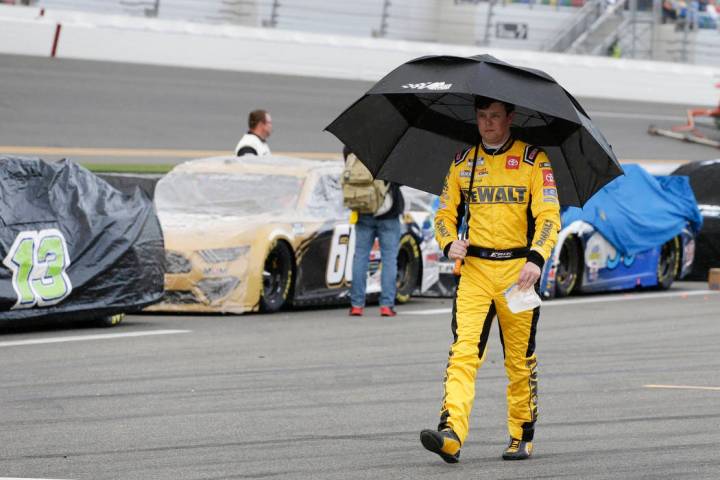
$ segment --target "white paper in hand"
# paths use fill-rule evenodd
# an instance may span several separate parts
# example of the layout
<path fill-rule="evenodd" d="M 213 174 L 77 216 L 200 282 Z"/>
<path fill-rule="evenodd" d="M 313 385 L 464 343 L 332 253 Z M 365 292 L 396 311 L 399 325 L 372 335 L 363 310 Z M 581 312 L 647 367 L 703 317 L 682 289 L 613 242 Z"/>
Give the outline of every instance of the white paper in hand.
<path fill-rule="evenodd" d="M 518 313 L 524 311 L 533 309 L 540 306 L 542 302 L 540 298 L 536 293 L 534 288 L 529 288 L 525 290 L 521 290 L 517 284 L 512 284 L 504 293 L 508 306 L 512 313 Z"/>

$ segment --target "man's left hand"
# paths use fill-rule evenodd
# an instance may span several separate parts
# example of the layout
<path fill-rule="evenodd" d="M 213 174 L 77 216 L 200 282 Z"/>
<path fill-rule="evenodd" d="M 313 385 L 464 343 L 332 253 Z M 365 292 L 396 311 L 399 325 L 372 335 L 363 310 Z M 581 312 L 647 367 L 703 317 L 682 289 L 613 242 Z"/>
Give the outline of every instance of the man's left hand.
<path fill-rule="evenodd" d="M 537 282 L 540 277 L 541 273 L 540 269 L 535 263 L 527 262 L 523 267 L 520 273 L 519 278 L 517 284 L 521 290 L 525 290 L 532 287 Z"/>

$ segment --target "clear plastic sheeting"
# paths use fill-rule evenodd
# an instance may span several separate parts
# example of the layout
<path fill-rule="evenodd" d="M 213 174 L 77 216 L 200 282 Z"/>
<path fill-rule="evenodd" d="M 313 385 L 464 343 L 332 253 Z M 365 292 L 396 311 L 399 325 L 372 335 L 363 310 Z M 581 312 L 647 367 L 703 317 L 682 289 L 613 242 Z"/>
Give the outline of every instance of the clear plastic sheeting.
<path fill-rule="evenodd" d="M 303 178 L 285 175 L 271 175 L 255 173 L 171 172 L 158 183 L 155 200 L 159 211 L 177 213 L 204 213 L 216 215 L 224 215 L 243 216 L 296 209 L 303 184 Z"/>
<path fill-rule="evenodd" d="M 338 170 L 336 174 L 323 175 L 319 177 L 317 182 L 308 199 L 306 209 L 309 214 L 324 218 L 340 218 L 349 216 L 349 211 L 343 205 L 342 187 L 340 181 L 340 171 Z"/>

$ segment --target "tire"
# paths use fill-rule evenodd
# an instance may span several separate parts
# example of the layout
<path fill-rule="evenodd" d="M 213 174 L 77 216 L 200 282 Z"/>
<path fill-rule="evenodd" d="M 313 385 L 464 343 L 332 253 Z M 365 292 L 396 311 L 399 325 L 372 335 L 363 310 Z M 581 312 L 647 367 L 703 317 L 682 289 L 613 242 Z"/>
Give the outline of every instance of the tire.
<path fill-rule="evenodd" d="M 579 285 L 582 271 L 581 265 L 582 259 L 582 250 L 578 240 L 573 237 L 569 237 L 565 241 L 562 246 L 556 271 L 555 278 L 555 296 L 559 298 L 571 295 Z"/>
<path fill-rule="evenodd" d="M 294 263 L 292 251 L 287 243 L 279 241 L 272 249 L 266 258 L 262 275 L 262 286 L 260 304 L 261 311 L 266 312 L 276 312 L 290 303 L 294 274 L 293 276 L 293 263 Z"/>
<path fill-rule="evenodd" d="M 397 262 L 397 279 L 396 302 L 400 304 L 405 303 L 409 301 L 413 292 L 416 288 L 421 274 L 421 262 L 420 248 L 416 239 L 411 234 L 406 234 L 401 238 L 399 248 Z"/>
<path fill-rule="evenodd" d="M 657 288 L 661 290 L 665 290 L 669 289 L 678 273 L 680 262 L 680 245 L 681 241 L 679 235 L 662 245 L 657 268 Z"/>
<path fill-rule="evenodd" d="M 101 316 L 94 320 L 94 322 L 97 326 L 102 327 L 108 328 L 113 327 L 119 325 L 123 321 L 125 317 L 125 313 L 117 313 L 119 314 Z"/>

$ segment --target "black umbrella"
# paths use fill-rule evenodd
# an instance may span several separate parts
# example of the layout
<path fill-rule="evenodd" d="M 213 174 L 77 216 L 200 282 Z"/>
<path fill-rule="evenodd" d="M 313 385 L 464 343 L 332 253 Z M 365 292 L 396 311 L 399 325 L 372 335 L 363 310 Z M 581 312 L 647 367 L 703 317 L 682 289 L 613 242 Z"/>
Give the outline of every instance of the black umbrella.
<path fill-rule="evenodd" d="M 474 57 L 430 56 L 418 58 L 402 65 L 384 77 L 361 98 L 348 108 L 326 128 L 355 153 L 377 178 L 388 180 L 436 194 L 441 192 L 444 178 L 455 154 L 479 142 L 473 96 L 480 95 L 515 104 L 516 108 L 512 129 L 515 138 L 543 147 L 551 160 L 561 203 L 565 205 L 582 206 L 595 192 L 623 172 L 609 144 L 577 101 L 550 76 L 539 70 L 513 66 L 488 55 Z"/>

